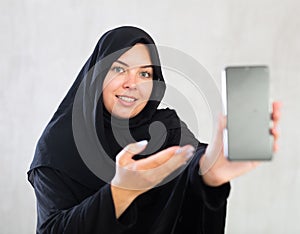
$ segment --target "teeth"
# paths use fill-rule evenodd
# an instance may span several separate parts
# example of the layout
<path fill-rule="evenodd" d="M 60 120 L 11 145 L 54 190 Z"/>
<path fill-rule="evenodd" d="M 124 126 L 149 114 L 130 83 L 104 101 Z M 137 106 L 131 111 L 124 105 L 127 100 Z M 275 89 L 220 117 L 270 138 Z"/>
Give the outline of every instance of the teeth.
<path fill-rule="evenodd" d="M 118 96 L 118 98 L 124 101 L 129 102 L 133 102 L 136 100 L 133 98 L 131 98 L 123 96 Z"/>

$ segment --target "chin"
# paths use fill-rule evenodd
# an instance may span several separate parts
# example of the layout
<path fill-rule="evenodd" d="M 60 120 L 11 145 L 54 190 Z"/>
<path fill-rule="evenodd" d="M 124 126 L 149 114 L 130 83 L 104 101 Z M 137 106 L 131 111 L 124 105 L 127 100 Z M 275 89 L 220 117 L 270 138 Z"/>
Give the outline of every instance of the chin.
<path fill-rule="evenodd" d="M 118 112 L 120 113 L 113 113 L 113 116 L 117 117 L 115 118 L 125 119 L 129 119 L 136 116 L 138 114 L 136 113 L 122 113 Z"/>

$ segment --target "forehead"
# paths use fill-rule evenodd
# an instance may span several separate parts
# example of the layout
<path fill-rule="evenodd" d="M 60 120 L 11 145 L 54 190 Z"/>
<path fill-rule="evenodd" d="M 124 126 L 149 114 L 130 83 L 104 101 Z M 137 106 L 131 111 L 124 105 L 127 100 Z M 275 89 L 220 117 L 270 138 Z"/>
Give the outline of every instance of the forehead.
<path fill-rule="evenodd" d="M 137 44 L 120 56 L 118 60 L 123 62 L 127 64 L 131 67 L 141 66 L 150 65 L 152 64 L 150 55 L 147 47 L 143 44 Z"/>

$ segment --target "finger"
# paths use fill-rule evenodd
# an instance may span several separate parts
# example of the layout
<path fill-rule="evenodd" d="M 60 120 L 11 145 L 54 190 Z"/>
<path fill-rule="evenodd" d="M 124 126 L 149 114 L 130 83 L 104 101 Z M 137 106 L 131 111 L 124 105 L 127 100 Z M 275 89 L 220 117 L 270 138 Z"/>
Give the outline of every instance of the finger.
<path fill-rule="evenodd" d="M 279 147 L 278 146 L 277 141 L 279 137 L 279 133 L 276 128 L 272 128 L 270 131 L 274 138 L 273 147 L 273 152 L 277 152 Z"/>
<path fill-rule="evenodd" d="M 192 145 L 186 145 L 188 146 L 180 147 L 176 146 L 168 148 L 153 155 L 149 157 L 138 161 L 138 168 L 141 170 L 145 170 L 152 169 L 158 167 L 162 165 L 175 156 L 183 157 L 186 156 L 186 155 L 194 152 L 194 147 L 190 146 Z"/>
<path fill-rule="evenodd" d="M 280 109 L 282 105 L 281 102 L 273 102 L 272 105 L 272 117 L 271 115 L 273 122 L 274 120 L 274 124 L 275 124 L 279 121 L 280 117 Z"/>
<path fill-rule="evenodd" d="M 171 158 L 179 147 L 177 146 L 178 147 L 174 146 L 176 147 L 171 147 L 161 151 L 155 154 L 144 159 L 138 160 L 137 163 L 138 170 L 146 170 L 154 168 L 164 163 Z"/>
<path fill-rule="evenodd" d="M 184 149 L 182 149 L 182 148 L 178 151 L 167 161 L 159 167 L 158 167 L 154 169 L 156 174 L 160 175 L 160 176 L 162 179 L 166 177 L 180 167 L 186 164 L 191 159 L 194 154 L 194 151 L 190 148 L 192 147 L 188 147 Z"/>
<path fill-rule="evenodd" d="M 127 145 L 117 156 L 116 158 L 116 162 L 121 166 L 127 165 L 129 163 L 133 161 L 135 161 L 131 158 L 135 155 L 138 154 L 143 151 L 146 147 L 148 143 L 146 140 L 142 140 L 144 141 L 141 141 Z"/>
<path fill-rule="evenodd" d="M 218 119 L 217 128 L 217 133 L 218 135 L 222 134 L 224 129 L 226 128 L 227 122 L 227 117 L 223 115 L 219 115 Z"/>
<path fill-rule="evenodd" d="M 220 115 L 218 121 L 217 126 L 217 130 L 214 134 L 212 142 L 209 144 L 207 148 L 205 153 L 207 156 L 211 161 L 215 161 L 220 154 L 223 150 L 223 133 L 227 123 L 227 119 L 226 116 Z"/>
<path fill-rule="evenodd" d="M 227 117 L 225 116 L 220 116 L 221 120 L 221 128 L 222 130 L 226 128 L 227 124 Z"/>
<path fill-rule="evenodd" d="M 216 148 L 220 149 L 220 148 L 223 144 L 223 132 L 225 128 L 227 123 L 227 119 L 226 116 L 220 115 L 219 114 L 216 131 L 214 133 L 212 144 L 209 144 L 214 146 L 214 148 Z"/>
<path fill-rule="evenodd" d="M 279 133 L 277 129 L 276 128 L 272 128 L 271 130 L 270 128 L 270 133 L 273 135 L 274 139 L 274 141 L 277 141 L 279 137 Z"/>

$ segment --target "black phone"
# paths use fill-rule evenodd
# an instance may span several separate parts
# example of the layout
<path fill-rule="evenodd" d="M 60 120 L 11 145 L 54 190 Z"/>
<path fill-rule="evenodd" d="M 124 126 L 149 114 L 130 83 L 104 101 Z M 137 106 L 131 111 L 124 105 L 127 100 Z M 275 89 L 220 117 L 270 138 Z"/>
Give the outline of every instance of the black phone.
<path fill-rule="evenodd" d="M 268 66 L 260 65 L 258 66 L 231 66 L 224 68 L 222 76 L 222 96 L 224 107 L 224 111 L 227 118 L 227 125 L 223 135 L 224 137 L 224 153 L 228 158 L 230 160 L 249 161 L 264 160 L 271 160 L 273 155 L 273 138 L 270 133 L 271 123 L 271 109 L 269 85 L 269 70 Z"/>

